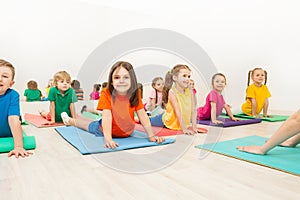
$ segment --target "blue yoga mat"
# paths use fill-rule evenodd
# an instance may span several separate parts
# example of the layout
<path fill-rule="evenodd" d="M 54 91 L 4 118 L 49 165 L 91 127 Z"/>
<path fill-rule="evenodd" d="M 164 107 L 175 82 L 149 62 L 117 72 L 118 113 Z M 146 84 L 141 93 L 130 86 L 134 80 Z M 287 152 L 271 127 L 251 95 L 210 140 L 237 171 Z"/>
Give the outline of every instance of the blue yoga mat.
<path fill-rule="evenodd" d="M 246 137 L 215 143 L 217 144 L 205 144 L 196 146 L 196 148 L 204 149 L 210 151 L 220 154 L 246 161 L 261 165 L 282 171 L 290 173 L 295 175 L 300 176 L 300 163 L 299 165 L 300 157 L 300 145 L 294 148 L 291 148 L 278 146 L 271 150 L 265 155 L 258 155 L 239 151 L 235 148 L 238 146 L 260 146 L 266 142 L 266 138 L 258 136 L 250 136 Z"/>
<path fill-rule="evenodd" d="M 60 135 L 77 149 L 79 150 L 81 154 L 87 154 L 100 153 L 118 151 L 128 149 L 139 148 L 143 147 L 156 146 L 161 145 L 154 142 L 150 142 L 147 137 L 146 133 L 135 130 L 131 137 L 125 138 L 114 138 L 112 139 L 120 145 L 114 149 L 104 148 L 104 138 L 100 136 L 96 136 L 88 132 L 70 125 L 69 127 L 60 127 L 54 128 Z M 176 139 L 171 139 L 167 138 L 162 144 L 174 143 Z"/>

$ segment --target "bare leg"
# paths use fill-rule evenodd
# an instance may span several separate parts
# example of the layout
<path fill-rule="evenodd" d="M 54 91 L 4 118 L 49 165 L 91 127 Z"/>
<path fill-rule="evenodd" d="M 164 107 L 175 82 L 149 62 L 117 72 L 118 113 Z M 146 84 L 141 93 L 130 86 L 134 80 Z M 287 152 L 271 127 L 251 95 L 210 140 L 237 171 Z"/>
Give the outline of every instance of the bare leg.
<path fill-rule="evenodd" d="M 97 115 L 101 114 L 102 112 L 95 109 L 92 109 L 88 108 L 87 107 L 86 112 L 90 112 Z"/>
<path fill-rule="evenodd" d="M 65 125 L 69 125 L 77 127 L 82 129 L 88 131 L 89 124 L 92 122 L 93 122 L 93 120 L 85 118 L 78 116 L 77 115 L 76 119 L 72 118 L 67 115 L 67 113 L 63 114 L 62 113 L 62 118 L 65 124 Z"/>
<path fill-rule="evenodd" d="M 298 144 L 300 139 L 300 110 L 298 110 L 298 111 L 288 118 L 274 134 L 263 146 L 238 146 L 237 148 L 238 150 L 256 154 L 266 154 L 266 153 L 277 145 L 281 144 L 289 138 Z"/>
<path fill-rule="evenodd" d="M 289 147 L 293 147 L 297 146 L 300 142 L 300 133 L 292 137 L 286 141 L 284 141 L 284 142 L 280 144 L 280 146 Z"/>

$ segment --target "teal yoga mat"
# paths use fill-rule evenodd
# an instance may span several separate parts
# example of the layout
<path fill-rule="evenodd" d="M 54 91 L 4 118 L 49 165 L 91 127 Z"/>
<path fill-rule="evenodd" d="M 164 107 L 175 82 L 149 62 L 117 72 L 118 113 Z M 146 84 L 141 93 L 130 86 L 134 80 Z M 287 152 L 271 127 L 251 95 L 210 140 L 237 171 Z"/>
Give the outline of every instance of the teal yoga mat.
<path fill-rule="evenodd" d="M 14 142 L 13 137 L 3 137 L 5 138 L 0 138 L 0 153 L 4 153 L 9 152 L 14 149 Z M 23 130 L 23 143 L 24 149 L 29 150 L 34 149 L 36 148 L 36 144 L 35 137 L 33 136 L 27 136 Z"/>
<path fill-rule="evenodd" d="M 162 145 L 176 142 L 175 139 L 166 139 L 162 144 L 158 144 L 154 142 L 150 142 L 147 137 L 146 133 L 139 131 L 135 130 L 132 137 L 124 138 L 114 138 L 112 139 L 120 145 L 114 149 L 104 148 L 104 138 L 101 136 L 96 136 L 88 132 L 70 125 L 69 127 L 60 127 L 54 128 L 61 136 L 78 150 L 82 154 L 87 154 L 100 153 L 118 151 L 128 149 L 138 148 L 145 147 Z"/>
<path fill-rule="evenodd" d="M 289 116 L 275 115 L 269 115 L 272 117 L 264 117 L 260 118 L 264 121 L 275 122 L 281 121 L 285 121 Z M 256 117 L 245 115 L 247 114 L 241 113 L 237 113 L 239 114 L 234 114 L 235 117 L 245 118 L 249 119 L 253 119 Z M 261 114 L 260 116 L 262 116 Z"/>
<path fill-rule="evenodd" d="M 210 151 L 227 156 L 254 163 L 285 172 L 300 176 L 300 167 L 299 163 L 300 159 L 300 145 L 294 148 L 291 148 L 278 146 L 271 150 L 265 155 L 258 155 L 239 151 L 235 148 L 238 146 L 244 146 L 261 145 L 266 142 L 266 138 L 258 136 L 250 136 L 226 141 L 225 141 L 214 144 L 205 144 L 196 146 L 196 148 L 204 149 Z"/>
<path fill-rule="evenodd" d="M 88 112 L 83 112 L 82 115 L 83 116 L 89 119 L 96 120 L 98 120 L 102 118 L 102 116 L 100 113 L 99 115 L 94 113 Z"/>

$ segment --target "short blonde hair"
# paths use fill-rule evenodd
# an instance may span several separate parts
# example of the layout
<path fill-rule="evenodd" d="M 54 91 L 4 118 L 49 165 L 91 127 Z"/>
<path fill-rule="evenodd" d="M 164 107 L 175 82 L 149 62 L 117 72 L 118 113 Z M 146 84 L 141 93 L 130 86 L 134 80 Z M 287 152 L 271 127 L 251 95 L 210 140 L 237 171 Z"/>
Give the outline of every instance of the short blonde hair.
<path fill-rule="evenodd" d="M 70 82 L 71 81 L 71 77 L 70 74 L 65 71 L 60 71 L 56 73 L 55 74 L 53 80 L 54 78 L 54 85 L 56 86 L 58 81 L 61 80 L 66 80 Z"/>
<path fill-rule="evenodd" d="M 7 67 L 11 69 L 12 75 L 12 80 L 14 80 L 15 73 L 15 69 L 12 64 L 7 61 L 6 61 L 2 59 L 0 59 L 0 67 Z"/>

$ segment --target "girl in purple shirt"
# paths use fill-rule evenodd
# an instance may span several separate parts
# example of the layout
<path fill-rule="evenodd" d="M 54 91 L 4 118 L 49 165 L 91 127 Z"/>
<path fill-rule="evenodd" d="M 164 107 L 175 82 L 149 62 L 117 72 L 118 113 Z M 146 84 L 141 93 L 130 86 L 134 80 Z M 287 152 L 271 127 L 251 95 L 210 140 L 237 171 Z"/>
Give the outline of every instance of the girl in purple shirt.
<path fill-rule="evenodd" d="M 206 99 L 206 102 L 204 106 L 197 109 L 197 118 L 198 120 L 202 120 L 211 119 L 212 122 L 216 124 L 222 124 L 222 121 L 218 120 L 218 116 L 222 113 L 223 108 L 225 109 L 227 113 L 231 120 L 235 121 L 239 120 L 238 119 L 234 117 L 230 109 L 230 106 L 226 104 L 224 99 L 222 95 L 222 92 L 226 84 L 226 76 L 221 73 L 217 73 L 213 75 L 212 80 L 212 85 L 213 89 L 208 95 Z"/>

